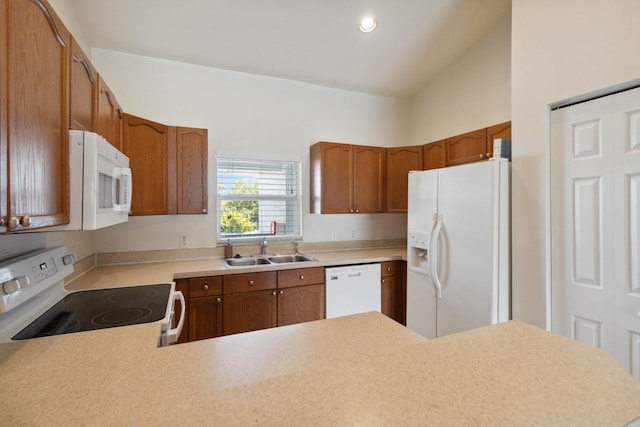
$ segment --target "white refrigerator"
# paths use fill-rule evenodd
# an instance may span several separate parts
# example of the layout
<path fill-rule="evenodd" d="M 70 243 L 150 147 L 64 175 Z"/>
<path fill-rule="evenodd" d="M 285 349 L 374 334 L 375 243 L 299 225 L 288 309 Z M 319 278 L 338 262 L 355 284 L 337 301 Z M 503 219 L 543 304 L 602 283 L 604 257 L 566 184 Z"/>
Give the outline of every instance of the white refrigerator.
<path fill-rule="evenodd" d="M 434 338 L 509 320 L 511 313 L 510 280 L 510 165 L 507 159 L 496 158 L 487 161 L 433 170 L 409 172 L 407 258 L 407 327 L 428 338 Z"/>

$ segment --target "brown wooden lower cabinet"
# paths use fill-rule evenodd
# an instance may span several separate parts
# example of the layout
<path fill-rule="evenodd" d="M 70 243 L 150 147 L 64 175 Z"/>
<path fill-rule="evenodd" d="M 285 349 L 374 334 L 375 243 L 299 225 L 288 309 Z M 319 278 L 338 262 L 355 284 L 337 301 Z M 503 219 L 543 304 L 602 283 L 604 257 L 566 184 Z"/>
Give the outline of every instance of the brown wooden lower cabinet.
<path fill-rule="evenodd" d="M 402 261 L 390 261 L 381 263 L 381 309 L 382 313 L 402 324 L 406 326 L 406 281 L 405 277 L 406 267 L 406 262 Z"/>
<path fill-rule="evenodd" d="M 214 296 L 210 297 L 191 298 L 189 310 L 189 341 L 218 337 L 222 335 L 222 296 Z"/>
<path fill-rule="evenodd" d="M 325 284 L 317 284 L 279 289 L 278 294 L 278 326 L 282 326 L 316 320 L 323 319 L 325 315 Z"/>
<path fill-rule="evenodd" d="M 186 313 L 185 325 L 178 343 L 215 337 L 322 319 L 325 317 L 324 267 L 314 267 L 277 271 L 235 274 L 176 280 L 176 289 L 182 291 L 186 299 Z M 182 307 L 177 306 L 175 318 L 179 318 Z"/>
<path fill-rule="evenodd" d="M 178 342 L 185 342 L 317 320 L 325 319 L 325 288 L 323 267 L 305 268 L 266 272 L 234 274 L 223 276 L 204 277 L 176 280 L 176 289 L 181 290 L 186 298 L 186 315 L 185 326 Z M 381 263 L 381 312 L 401 324 L 406 325 L 406 261 L 388 261 Z M 175 318 L 179 318 L 182 307 L 177 306 Z"/>
<path fill-rule="evenodd" d="M 270 328 L 277 326 L 277 306 L 276 290 L 266 290 L 224 295 L 223 308 L 223 334 L 226 335 L 263 329 Z"/>
<path fill-rule="evenodd" d="M 218 276 L 211 277 L 200 277 L 188 279 L 188 294 L 184 298 L 188 298 L 187 309 L 188 316 L 185 319 L 185 327 L 178 342 L 191 341 L 216 337 L 222 335 L 222 277 Z"/>
<path fill-rule="evenodd" d="M 324 267 L 307 268 L 286 270 L 278 271 L 278 326 L 281 326 L 315 320 L 319 320 L 325 318 L 325 300 Z"/>

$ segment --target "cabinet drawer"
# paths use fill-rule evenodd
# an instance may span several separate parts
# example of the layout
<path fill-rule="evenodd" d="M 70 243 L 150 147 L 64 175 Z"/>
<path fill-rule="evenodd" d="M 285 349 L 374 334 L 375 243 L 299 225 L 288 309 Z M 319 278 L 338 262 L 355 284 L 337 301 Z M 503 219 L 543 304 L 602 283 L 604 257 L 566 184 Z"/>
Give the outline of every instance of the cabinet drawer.
<path fill-rule="evenodd" d="M 272 272 L 248 273 L 228 275 L 224 277 L 224 294 L 236 293 L 269 289 L 275 289 L 277 285 L 277 276 L 275 271 Z"/>
<path fill-rule="evenodd" d="M 189 298 L 200 297 L 218 295 L 222 294 L 222 277 L 218 276 L 212 277 L 205 277 L 193 278 L 189 279 Z"/>
<path fill-rule="evenodd" d="M 397 262 L 395 261 L 388 261 L 384 262 L 381 262 L 381 277 L 394 276 L 396 275 L 397 271 Z"/>
<path fill-rule="evenodd" d="M 278 271 L 278 287 L 282 288 L 312 284 L 320 284 L 324 283 L 324 267 L 314 267 L 312 268 L 307 268 Z"/>

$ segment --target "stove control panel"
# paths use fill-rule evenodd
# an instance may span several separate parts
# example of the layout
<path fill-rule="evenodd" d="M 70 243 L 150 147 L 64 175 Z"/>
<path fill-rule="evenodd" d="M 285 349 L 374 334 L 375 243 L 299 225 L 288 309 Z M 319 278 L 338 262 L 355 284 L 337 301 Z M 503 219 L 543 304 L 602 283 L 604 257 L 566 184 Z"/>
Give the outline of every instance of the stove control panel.
<path fill-rule="evenodd" d="M 45 279 L 50 276 L 58 272 L 54 259 L 52 257 L 48 260 L 40 263 L 32 267 L 32 271 L 35 278 L 38 282 Z"/>
<path fill-rule="evenodd" d="M 64 278 L 74 271 L 73 264 L 75 257 L 67 253 L 66 247 L 60 246 L 52 248 L 39 250 L 0 263 L 0 314 L 7 312 L 27 301 L 54 285 L 59 284 L 64 285 Z"/>

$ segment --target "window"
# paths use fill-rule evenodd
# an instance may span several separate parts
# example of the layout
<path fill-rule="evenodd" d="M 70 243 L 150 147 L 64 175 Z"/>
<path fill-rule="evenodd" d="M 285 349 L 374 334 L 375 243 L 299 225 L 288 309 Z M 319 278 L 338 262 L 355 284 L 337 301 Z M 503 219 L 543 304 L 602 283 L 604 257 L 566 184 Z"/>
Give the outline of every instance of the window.
<path fill-rule="evenodd" d="M 301 204 L 300 161 L 286 161 L 221 157 L 217 159 L 217 204 L 218 240 L 223 241 L 228 239 L 274 237 L 300 238 L 302 234 L 301 227 Z"/>

